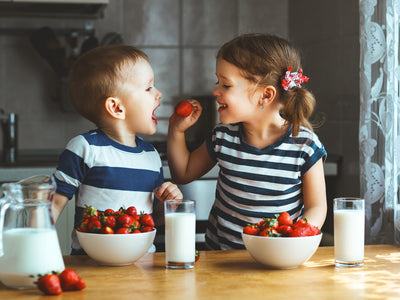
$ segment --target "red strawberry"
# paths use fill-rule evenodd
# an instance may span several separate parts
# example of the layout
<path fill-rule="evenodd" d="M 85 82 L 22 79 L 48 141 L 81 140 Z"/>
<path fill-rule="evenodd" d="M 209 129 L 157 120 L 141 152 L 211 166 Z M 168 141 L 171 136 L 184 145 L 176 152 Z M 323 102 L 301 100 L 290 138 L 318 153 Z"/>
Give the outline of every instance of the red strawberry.
<path fill-rule="evenodd" d="M 88 231 L 91 232 L 99 232 L 102 226 L 100 220 L 98 216 L 91 216 L 88 223 Z"/>
<path fill-rule="evenodd" d="M 116 224 L 116 220 L 115 216 L 111 215 L 103 215 L 99 217 L 99 218 L 103 226 L 107 226 L 111 228 L 115 228 Z"/>
<path fill-rule="evenodd" d="M 48 295 L 58 295 L 62 293 L 62 290 L 59 277 L 55 274 L 46 274 L 38 279 L 37 285 L 39 289 L 43 292 Z"/>
<path fill-rule="evenodd" d="M 137 211 L 136 208 L 137 207 L 132 206 L 128 207 L 125 211 L 125 213 L 134 217 L 138 216 L 137 215 Z"/>
<path fill-rule="evenodd" d="M 148 232 L 153 231 L 153 227 L 149 226 L 144 226 L 139 230 L 142 232 Z"/>
<path fill-rule="evenodd" d="M 60 273 L 59 277 L 62 289 L 64 291 L 80 290 L 86 287 L 86 285 L 84 282 L 74 270 L 70 269 L 66 269 Z"/>
<path fill-rule="evenodd" d="M 298 227 L 305 226 L 307 223 L 307 219 L 303 218 L 304 219 L 300 219 L 296 221 L 293 225 L 293 227 Z"/>
<path fill-rule="evenodd" d="M 289 213 L 287 212 L 282 212 L 278 217 L 277 219 L 280 225 L 292 225 L 293 223 L 293 221 Z"/>
<path fill-rule="evenodd" d="M 106 227 L 102 227 L 100 231 L 101 234 L 114 234 L 114 230 L 110 227 L 108 226 L 104 226 Z"/>
<path fill-rule="evenodd" d="M 276 237 L 280 236 L 280 235 L 277 231 L 276 229 L 270 227 L 266 227 L 266 228 L 261 229 L 259 233 L 258 234 L 259 236 L 263 236 Z"/>
<path fill-rule="evenodd" d="M 283 236 L 289 236 L 293 230 L 293 227 L 289 225 L 281 225 L 277 228 L 277 232 L 279 233 Z"/>
<path fill-rule="evenodd" d="M 140 224 L 146 226 L 154 227 L 155 225 L 154 221 L 151 215 L 147 213 L 142 213 L 140 219 Z"/>
<path fill-rule="evenodd" d="M 181 101 L 175 106 L 175 111 L 178 115 L 182 117 L 186 117 L 190 115 L 191 114 L 193 109 L 192 105 L 189 101 L 185 100 Z"/>
<path fill-rule="evenodd" d="M 134 220 L 135 219 L 131 216 L 127 214 L 123 214 L 118 217 L 117 222 L 119 225 L 119 226 L 128 228 L 129 227 L 133 224 Z"/>
<path fill-rule="evenodd" d="M 248 225 L 243 228 L 243 233 L 250 235 L 258 235 L 258 234 L 260 230 L 258 226 L 256 225 Z"/>
<path fill-rule="evenodd" d="M 122 227 L 118 229 L 116 233 L 117 234 L 129 234 L 131 233 L 129 228 L 125 227 Z"/>
<path fill-rule="evenodd" d="M 113 216 L 115 213 L 116 212 L 112 209 L 107 209 L 104 211 L 104 215 L 107 216 Z"/>

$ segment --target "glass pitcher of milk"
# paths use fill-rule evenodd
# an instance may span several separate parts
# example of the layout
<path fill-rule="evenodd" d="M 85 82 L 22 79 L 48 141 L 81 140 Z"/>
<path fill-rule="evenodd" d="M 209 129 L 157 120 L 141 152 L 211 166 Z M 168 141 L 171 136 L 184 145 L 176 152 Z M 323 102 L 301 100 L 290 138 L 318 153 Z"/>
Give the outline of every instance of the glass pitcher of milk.
<path fill-rule="evenodd" d="M 5 285 L 12 288 L 22 289 L 35 287 L 34 283 L 38 278 L 38 274 L 44 275 L 53 271 L 60 272 L 65 268 L 57 235 L 54 223 L 51 217 L 51 201 L 55 191 L 55 182 L 51 177 L 43 175 L 38 175 L 26 179 L 16 183 L 6 183 L 1 186 L 3 193 L 3 198 L 0 198 L 0 281 Z"/>

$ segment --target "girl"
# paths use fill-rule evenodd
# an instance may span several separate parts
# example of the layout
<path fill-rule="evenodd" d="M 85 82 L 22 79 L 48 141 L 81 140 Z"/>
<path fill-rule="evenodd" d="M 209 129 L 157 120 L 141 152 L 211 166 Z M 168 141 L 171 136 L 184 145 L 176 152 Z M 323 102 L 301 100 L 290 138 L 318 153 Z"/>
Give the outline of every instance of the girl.
<path fill-rule="evenodd" d="M 170 119 L 168 138 L 168 157 L 171 173 L 176 183 L 184 184 L 199 178 L 206 173 L 217 163 L 220 168 L 215 201 L 209 217 L 208 227 L 206 231 L 206 243 L 209 249 L 244 249 L 241 234 L 243 227 L 250 223 L 258 222 L 262 217 L 272 217 L 284 211 L 289 212 L 293 219 L 306 218 L 308 222 L 321 228 L 325 220 L 327 210 L 323 162 L 327 152 L 313 131 L 308 119 L 312 114 L 315 103 L 313 95 L 300 85 L 309 79 L 302 74 L 299 53 L 289 42 L 276 36 L 261 34 L 247 34 L 238 37 L 223 45 L 217 54 L 216 75 L 218 79 L 217 86 L 212 94 L 217 97 L 219 117 L 222 124 L 217 125 L 202 145 L 191 153 L 186 148 L 184 131 L 198 120 L 202 110 L 200 104 L 195 100 L 190 100 L 194 109 L 190 116 L 183 118 L 174 113 Z"/>

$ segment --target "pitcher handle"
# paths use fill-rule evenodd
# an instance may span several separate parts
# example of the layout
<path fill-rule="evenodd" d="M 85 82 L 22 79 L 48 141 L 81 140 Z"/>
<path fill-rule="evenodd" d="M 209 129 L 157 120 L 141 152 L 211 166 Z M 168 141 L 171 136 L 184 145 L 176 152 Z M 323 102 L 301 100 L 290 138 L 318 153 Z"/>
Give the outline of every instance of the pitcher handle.
<path fill-rule="evenodd" d="M 3 230 L 4 226 L 5 214 L 6 211 L 10 205 L 10 202 L 9 202 L 7 197 L 5 196 L 1 198 L 0 199 L 0 257 L 4 255 L 3 246 Z"/>

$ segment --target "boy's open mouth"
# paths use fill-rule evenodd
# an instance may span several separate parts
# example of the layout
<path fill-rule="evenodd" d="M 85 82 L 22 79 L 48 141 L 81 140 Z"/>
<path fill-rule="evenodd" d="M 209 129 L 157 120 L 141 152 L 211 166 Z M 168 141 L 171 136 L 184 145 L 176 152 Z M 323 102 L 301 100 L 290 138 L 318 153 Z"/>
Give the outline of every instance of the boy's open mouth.
<path fill-rule="evenodd" d="M 154 109 L 152 113 L 152 120 L 156 122 L 157 122 L 158 118 L 155 114 L 157 109 L 160 105 L 159 103 Z"/>

